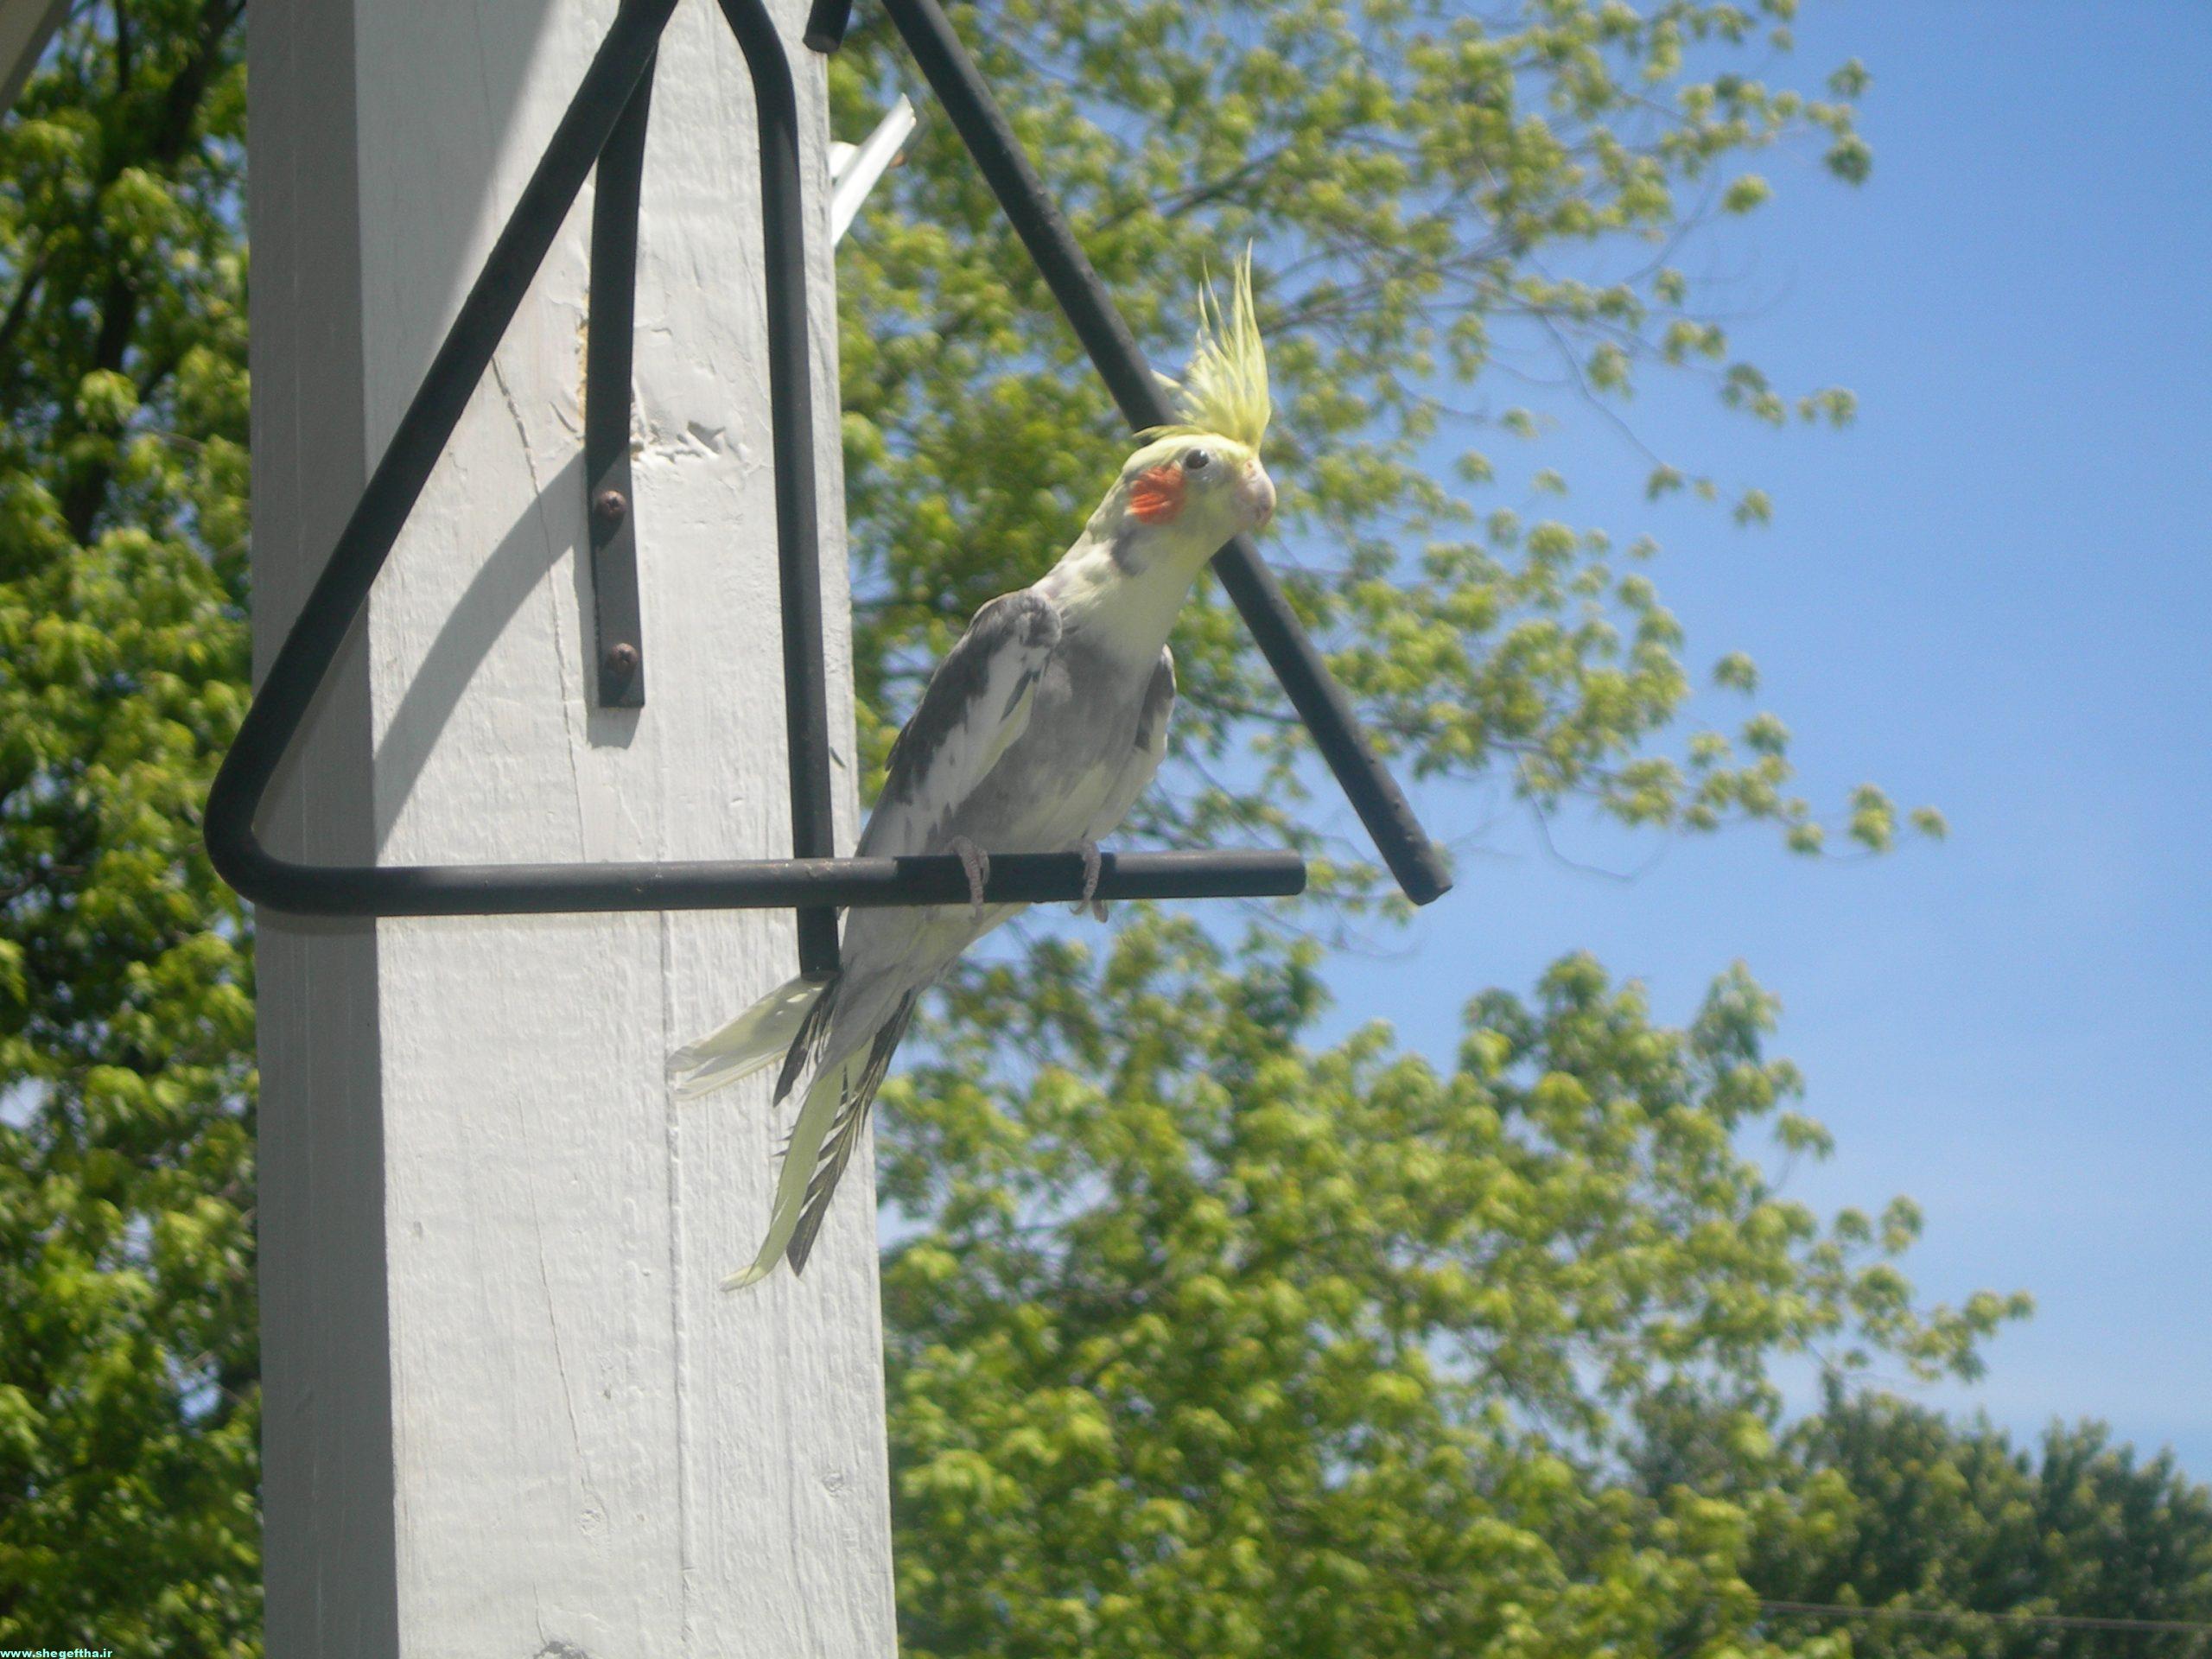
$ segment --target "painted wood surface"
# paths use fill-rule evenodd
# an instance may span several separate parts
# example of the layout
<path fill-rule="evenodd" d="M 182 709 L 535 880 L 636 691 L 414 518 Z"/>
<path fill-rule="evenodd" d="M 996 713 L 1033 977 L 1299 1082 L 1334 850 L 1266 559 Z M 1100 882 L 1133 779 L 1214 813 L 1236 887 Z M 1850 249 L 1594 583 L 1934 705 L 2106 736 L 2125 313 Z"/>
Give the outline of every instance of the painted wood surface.
<path fill-rule="evenodd" d="M 262 918 L 263 1197 L 270 1653 L 632 1659 L 682 1655 L 880 1656 L 894 1651 L 872 1183 L 864 1155 L 805 1277 L 726 1296 L 716 1281 L 749 1257 L 766 1219 L 782 1121 L 757 1083 L 678 1110 L 661 1082 L 663 1057 L 793 971 L 789 918 L 736 914 L 419 920 L 356 926 Z M 685 0 L 661 49 L 645 175 L 638 305 L 636 476 L 650 703 L 636 713 L 589 708 L 581 404 L 588 188 L 398 548 L 269 818 L 273 843 L 323 858 L 486 861 L 773 856 L 788 853 L 752 98 L 741 59 L 715 6 Z M 612 0 L 299 0 L 257 16 L 251 36 L 257 641 L 264 661 L 414 386 L 613 11 Z M 851 718 L 821 67 L 798 42 L 804 0 L 785 0 L 816 218 L 816 390 L 842 851 L 852 847 Z"/>

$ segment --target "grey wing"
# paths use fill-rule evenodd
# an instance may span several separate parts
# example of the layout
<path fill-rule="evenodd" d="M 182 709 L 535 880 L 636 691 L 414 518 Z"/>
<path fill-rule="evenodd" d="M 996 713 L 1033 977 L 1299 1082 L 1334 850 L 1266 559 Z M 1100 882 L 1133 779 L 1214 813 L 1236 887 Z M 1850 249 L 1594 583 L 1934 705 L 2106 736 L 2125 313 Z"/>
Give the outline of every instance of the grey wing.
<path fill-rule="evenodd" d="M 1036 684 L 1061 636 L 1061 620 L 1053 605 L 1033 590 L 1025 589 L 984 604 L 934 675 L 891 753 L 885 787 L 860 841 L 862 855 L 894 856 L 931 851 L 950 813 L 969 797 L 1027 725 Z"/>
<path fill-rule="evenodd" d="M 1166 753 L 1168 724 L 1176 696 L 1176 680 L 1172 651 L 1163 646 L 1158 664 L 1147 688 L 1138 721 L 1133 748 L 1090 830 L 1090 839 L 1095 842 L 1116 830 L 1155 776 Z"/>

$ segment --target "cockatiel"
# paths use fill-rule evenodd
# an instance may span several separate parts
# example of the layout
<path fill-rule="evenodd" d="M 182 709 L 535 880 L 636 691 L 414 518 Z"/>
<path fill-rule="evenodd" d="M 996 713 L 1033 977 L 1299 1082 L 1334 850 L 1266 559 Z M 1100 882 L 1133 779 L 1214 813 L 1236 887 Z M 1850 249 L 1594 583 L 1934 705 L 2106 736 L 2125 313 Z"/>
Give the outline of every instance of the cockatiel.
<path fill-rule="evenodd" d="M 1269 520 L 1276 493 L 1258 454 L 1271 412 L 1264 353 L 1253 309 L 1249 257 L 1236 272 L 1228 315 L 1204 291 L 1197 351 L 1175 394 L 1180 423 L 1147 430 L 1071 548 L 1033 585 L 985 603 L 935 673 L 890 754 L 886 785 L 858 844 L 861 856 L 956 854 L 969 875 L 969 905 L 856 909 L 846 922 L 839 973 L 787 982 L 725 1027 L 671 1056 L 669 1075 L 678 1096 L 695 1096 L 733 1084 L 779 1058 L 779 1104 L 812 1071 L 785 1154 L 766 1236 L 752 1266 L 725 1281 L 728 1289 L 758 1281 L 784 1256 L 800 1272 L 918 998 L 972 942 L 1023 907 L 982 903 L 990 853 L 1081 851 L 1088 874 L 1084 898 L 1090 902 L 1099 868 L 1096 842 L 1119 826 L 1160 766 L 1176 688 L 1168 633 L 1199 570 L 1225 542 Z"/>

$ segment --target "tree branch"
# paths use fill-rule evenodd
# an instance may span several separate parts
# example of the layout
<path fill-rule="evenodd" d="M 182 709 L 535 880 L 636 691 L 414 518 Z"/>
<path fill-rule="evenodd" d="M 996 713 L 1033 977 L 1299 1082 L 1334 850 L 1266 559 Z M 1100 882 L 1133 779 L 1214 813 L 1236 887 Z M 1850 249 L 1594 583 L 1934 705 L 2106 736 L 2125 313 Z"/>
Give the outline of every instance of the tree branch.
<path fill-rule="evenodd" d="M 134 164 L 164 169 L 175 166 L 191 140 L 195 118 L 228 35 L 244 11 L 245 0 L 212 0 L 203 15 L 196 48 L 169 83 L 163 98 L 160 121 L 141 154 L 132 161 L 118 156 L 111 176 Z M 122 370 L 139 319 L 140 295 L 128 270 L 118 269 L 101 301 L 101 319 L 88 372 Z M 89 542 L 114 472 L 111 461 L 99 458 L 88 463 L 70 482 L 63 496 L 64 517 L 74 540 Z M 118 75 L 124 73 L 125 11 L 117 0 Z M 65 435 L 77 423 L 67 419 L 57 423 L 57 437 Z"/>
<path fill-rule="evenodd" d="M 24 272 L 20 284 L 3 316 L 0 316 L 0 364 L 4 364 L 12 349 L 45 276 L 50 258 L 50 249 L 42 247 Z"/>

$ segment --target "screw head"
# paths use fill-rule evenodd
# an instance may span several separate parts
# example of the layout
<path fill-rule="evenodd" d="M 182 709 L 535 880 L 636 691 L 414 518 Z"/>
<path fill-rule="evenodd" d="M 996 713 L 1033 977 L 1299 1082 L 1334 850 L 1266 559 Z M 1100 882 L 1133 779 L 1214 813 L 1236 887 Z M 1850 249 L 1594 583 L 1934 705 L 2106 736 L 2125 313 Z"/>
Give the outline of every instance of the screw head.
<path fill-rule="evenodd" d="M 639 652 L 634 645 L 625 642 L 617 644 L 607 650 L 604 658 L 604 668 L 611 677 L 626 679 L 637 672 L 640 661 Z"/>
<path fill-rule="evenodd" d="M 594 515 L 602 525 L 610 528 L 621 524 L 628 512 L 628 502 L 621 492 L 608 487 L 601 491 L 594 497 L 592 505 Z"/>

